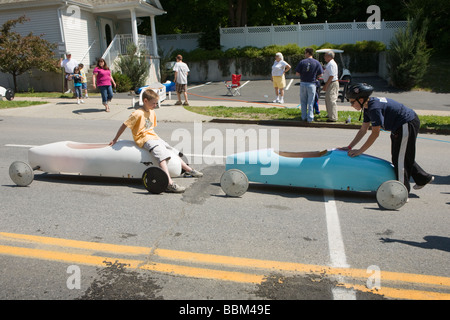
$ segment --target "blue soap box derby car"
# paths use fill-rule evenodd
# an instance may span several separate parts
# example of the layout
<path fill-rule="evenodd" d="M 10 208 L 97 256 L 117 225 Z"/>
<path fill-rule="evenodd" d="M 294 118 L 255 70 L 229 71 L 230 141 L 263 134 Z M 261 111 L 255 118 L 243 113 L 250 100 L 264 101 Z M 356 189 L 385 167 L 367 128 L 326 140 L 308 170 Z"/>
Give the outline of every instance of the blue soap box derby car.
<path fill-rule="evenodd" d="M 349 157 L 346 151 L 337 149 L 311 152 L 276 152 L 272 149 L 262 149 L 260 150 L 238 153 L 227 156 L 226 161 L 226 170 L 221 178 L 221 188 L 229 196 L 238 197 L 244 194 L 247 190 L 250 182 L 273 185 L 323 189 L 358 191 L 369 191 L 376 192 L 377 201 L 380 207 L 391 210 L 398 209 L 406 203 L 408 198 L 408 192 L 405 186 L 396 179 L 393 165 L 389 162 L 382 159 L 364 154 L 356 157 Z"/>

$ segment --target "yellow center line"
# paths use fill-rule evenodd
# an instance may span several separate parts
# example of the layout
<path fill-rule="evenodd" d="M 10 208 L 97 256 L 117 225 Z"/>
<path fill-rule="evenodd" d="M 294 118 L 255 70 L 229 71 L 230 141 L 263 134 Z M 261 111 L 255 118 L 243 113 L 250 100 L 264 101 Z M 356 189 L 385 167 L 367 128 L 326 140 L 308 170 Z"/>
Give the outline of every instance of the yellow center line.
<path fill-rule="evenodd" d="M 244 258 L 162 249 L 155 249 L 152 253 L 152 248 L 146 247 L 120 245 L 99 243 L 29 235 L 0 232 L 0 240 L 21 242 L 33 245 L 44 245 L 61 247 L 65 249 L 69 248 L 89 250 L 96 252 L 131 255 L 146 255 L 145 259 L 141 260 L 122 259 L 107 257 L 102 257 L 64 252 L 4 246 L 0 246 L 0 254 L 11 255 L 100 266 L 105 266 L 104 261 L 120 261 L 120 263 L 128 264 L 130 268 L 138 268 L 160 272 L 177 274 L 192 277 L 217 279 L 249 283 L 261 283 L 266 276 L 261 275 L 184 266 L 153 262 L 146 263 L 149 254 L 165 259 L 195 263 L 200 263 L 224 266 L 275 270 L 300 273 L 316 274 L 332 276 L 338 275 L 356 279 L 367 279 L 370 275 L 364 269 L 334 268 L 324 266 L 266 260 Z M 426 285 L 450 287 L 450 278 L 446 277 L 383 271 L 381 275 L 381 281 Z M 419 297 L 431 294 L 427 291 L 413 291 L 418 293 Z M 394 297 L 398 291 L 393 291 Z M 382 293 L 387 296 L 392 293 Z M 379 292 L 369 291 L 373 293 L 380 294 Z"/>
<path fill-rule="evenodd" d="M 265 277 L 264 275 L 250 274 L 239 272 L 235 272 L 193 267 L 166 264 L 164 263 L 147 263 L 141 260 L 94 256 L 82 254 L 70 253 L 28 248 L 8 246 L 0 245 L 0 254 L 22 257 L 62 262 L 105 267 L 107 262 L 117 262 L 127 268 L 136 269 L 141 269 L 165 273 L 181 275 L 188 277 L 204 278 L 255 284 L 261 283 Z"/>

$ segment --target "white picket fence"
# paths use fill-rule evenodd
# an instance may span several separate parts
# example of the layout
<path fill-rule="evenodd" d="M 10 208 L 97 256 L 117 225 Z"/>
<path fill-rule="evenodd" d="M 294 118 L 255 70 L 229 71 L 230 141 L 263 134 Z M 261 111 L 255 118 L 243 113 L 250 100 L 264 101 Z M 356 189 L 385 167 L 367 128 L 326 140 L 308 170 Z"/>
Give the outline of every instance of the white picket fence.
<path fill-rule="evenodd" d="M 319 46 L 326 42 L 334 44 L 353 43 L 357 41 L 370 40 L 382 42 L 388 46 L 391 39 L 398 29 L 406 27 L 408 21 L 383 21 L 378 24 L 379 28 L 369 29 L 370 24 L 363 22 L 330 23 L 316 24 L 303 24 L 276 26 L 240 27 L 236 28 L 220 28 L 220 43 L 224 50 L 235 47 L 243 47 L 247 46 L 262 47 L 273 44 L 280 45 L 284 45 L 294 43 L 301 47 L 306 47 L 314 45 Z"/>
<path fill-rule="evenodd" d="M 319 46 L 327 42 L 334 44 L 353 43 L 357 41 L 370 40 L 382 42 L 388 46 L 390 41 L 397 30 L 406 27 L 408 21 L 383 21 L 379 22 L 378 28 L 370 29 L 366 22 L 325 23 L 317 24 L 301 24 L 289 25 L 224 28 L 220 28 L 220 43 L 223 50 L 239 47 L 252 46 L 261 48 L 272 44 L 283 45 L 294 43 L 301 47 L 306 47 L 314 45 Z M 166 52 L 171 49 L 182 49 L 188 51 L 198 48 L 198 44 L 199 34 L 195 33 L 187 34 L 158 35 L 158 45 Z"/>

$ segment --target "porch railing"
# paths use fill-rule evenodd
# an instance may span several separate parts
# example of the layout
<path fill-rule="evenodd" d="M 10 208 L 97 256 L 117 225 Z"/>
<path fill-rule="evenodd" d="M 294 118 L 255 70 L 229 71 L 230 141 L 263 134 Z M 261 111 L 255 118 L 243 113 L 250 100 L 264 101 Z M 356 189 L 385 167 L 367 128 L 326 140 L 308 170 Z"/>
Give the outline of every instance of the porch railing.
<path fill-rule="evenodd" d="M 116 67 L 115 62 L 117 58 L 121 55 L 127 54 L 127 49 L 130 44 L 134 43 L 132 34 L 117 34 L 112 41 L 102 56 L 111 71 L 115 71 Z M 152 40 L 150 36 L 138 35 L 138 45 L 140 50 L 144 50 L 146 53 L 146 58 L 150 64 L 150 73 L 149 78 L 146 82 L 157 82 L 160 77 L 159 66 L 159 57 L 155 57 L 150 54 L 153 50 Z"/>

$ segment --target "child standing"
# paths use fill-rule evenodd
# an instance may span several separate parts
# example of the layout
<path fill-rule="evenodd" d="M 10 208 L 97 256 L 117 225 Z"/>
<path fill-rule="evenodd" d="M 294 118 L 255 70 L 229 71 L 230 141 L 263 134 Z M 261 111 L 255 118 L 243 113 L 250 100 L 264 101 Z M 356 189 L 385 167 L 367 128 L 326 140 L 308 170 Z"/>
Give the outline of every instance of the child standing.
<path fill-rule="evenodd" d="M 351 86 L 347 89 L 346 96 L 353 108 L 363 113 L 363 124 L 350 144 L 342 149 L 347 150 L 350 157 L 354 157 L 363 153 L 376 141 L 382 128 L 387 131 L 391 131 L 391 147 L 392 163 L 395 169 L 397 180 L 403 183 L 409 192 L 411 190 L 409 181 L 411 176 L 417 184 L 412 188 L 418 190 L 434 180 L 434 176 L 426 172 L 415 162 L 416 146 L 416 141 L 420 125 L 420 121 L 415 111 L 407 107 L 400 103 L 388 98 L 380 98 L 370 97 L 373 92 L 374 88 L 366 83 L 358 83 Z M 371 134 L 360 149 L 353 149 L 362 139 L 367 132 L 370 126 L 372 127 Z"/>
<path fill-rule="evenodd" d="M 74 82 L 74 86 L 77 99 L 77 104 L 84 103 L 84 102 L 82 99 L 82 78 L 80 70 L 80 69 L 78 66 L 74 68 L 73 78 Z"/>
<path fill-rule="evenodd" d="M 159 167 L 165 171 L 169 179 L 169 183 L 166 191 L 168 192 L 181 193 L 185 191 L 185 188 L 174 183 L 170 176 L 167 163 L 171 156 L 171 153 L 167 150 L 174 150 L 171 146 L 157 135 L 154 130 L 157 124 L 156 118 L 156 114 L 154 110 L 158 103 L 159 98 L 158 94 L 151 89 L 146 89 L 142 95 L 143 106 L 133 112 L 130 116 L 120 127 L 115 137 L 110 143 L 111 146 L 115 144 L 127 127 L 131 129 L 135 143 L 140 147 L 145 149 L 152 153 L 159 162 Z M 203 173 L 193 169 L 186 164 L 182 159 L 181 161 L 182 167 L 186 172 L 189 175 L 193 177 L 202 177 Z"/>
<path fill-rule="evenodd" d="M 84 68 L 84 65 L 80 63 L 79 66 L 80 72 L 82 79 L 82 84 L 81 88 L 83 92 L 84 89 L 84 98 L 87 99 L 88 97 L 87 80 L 86 74 L 83 68 Z"/>
<path fill-rule="evenodd" d="M 175 71 L 174 78 L 176 87 L 176 91 L 178 99 L 178 101 L 174 104 L 176 105 L 180 105 L 182 104 L 181 99 L 181 93 L 183 93 L 185 101 L 182 105 L 189 106 L 187 94 L 187 80 L 188 74 L 190 70 L 186 63 L 182 62 L 183 57 L 181 55 L 177 55 L 176 60 L 176 62 L 173 68 L 174 73 Z"/>

